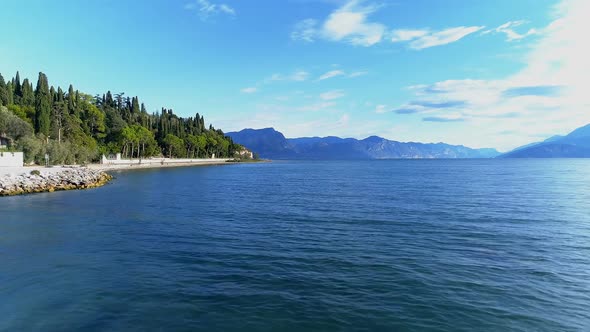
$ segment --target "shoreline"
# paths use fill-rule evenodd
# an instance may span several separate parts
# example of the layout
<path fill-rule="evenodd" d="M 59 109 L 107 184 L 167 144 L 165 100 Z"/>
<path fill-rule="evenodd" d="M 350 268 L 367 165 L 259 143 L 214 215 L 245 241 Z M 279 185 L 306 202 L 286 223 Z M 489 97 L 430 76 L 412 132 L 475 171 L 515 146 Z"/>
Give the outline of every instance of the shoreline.
<path fill-rule="evenodd" d="M 232 159 L 198 159 L 188 160 L 160 159 L 158 160 L 145 160 L 141 163 L 133 161 L 126 163 L 91 164 L 84 166 L 75 165 L 71 166 L 55 166 L 51 167 L 37 166 L 9 167 L 0 167 L 0 197 L 12 196 L 46 192 L 95 188 L 103 186 L 115 178 L 109 173 L 115 171 L 127 171 L 151 169 L 181 167 L 214 166 L 240 164 Z"/>
<path fill-rule="evenodd" d="M 108 164 L 90 164 L 86 166 L 86 168 L 98 170 L 105 172 L 114 171 L 127 171 L 131 170 L 154 169 L 162 168 L 185 167 L 210 166 L 214 166 L 235 164 L 229 160 L 234 160 L 232 159 L 198 159 L 200 160 L 182 161 L 164 161 L 145 163 L 130 163 Z"/>
<path fill-rule="evenodd" d="M 37 169 L 29 170 L 25 168 L 29 173 L 9 174 L 0 175 L 0 197 L 7 196 L 13 196 L 36 193 L 95 188 L 103 186 L 113 179 L 113 176 L 103 171 L 84 168 L 61 168 L 57 170 L 49 171 L 41 171 Z"/>

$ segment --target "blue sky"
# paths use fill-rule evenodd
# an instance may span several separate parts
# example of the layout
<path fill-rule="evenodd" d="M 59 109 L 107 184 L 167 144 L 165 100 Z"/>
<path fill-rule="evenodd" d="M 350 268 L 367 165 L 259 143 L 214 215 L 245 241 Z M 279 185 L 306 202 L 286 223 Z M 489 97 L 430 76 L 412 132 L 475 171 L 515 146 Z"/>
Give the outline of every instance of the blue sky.
<path fill-rule="evenodd" d="M 46 72 L 52 84 L 66 86 L 71 82 L 82 91 L 94 94 L 108 90 L 139 96 L 151 112 L 167 106 L 183 117 L 200 112 L 210 122 L 226 131 L 247 128 L 275 127 L 289 137 L 334 135 L 360 138 L 375 135 L 402 141 L 445 142 L 476 147 L 495 147 L 503 150 L 568 131 L 590 122 L 584 86 L 589 67 L 588 39 L 582 31 L 590 30 L 584 13 L 590 12 L 587 0 L 530 0 L 509 1 L 431 0 L 271 0 L 249 1 L 226 0 L 114 1 L 43 1 L 24 0 L 3 3 L 0 17 L 5 27 L 0 48 L 0 73 L 9 78 L 18 70 L 25 76 L 35 79 L 39 71 Z"/>

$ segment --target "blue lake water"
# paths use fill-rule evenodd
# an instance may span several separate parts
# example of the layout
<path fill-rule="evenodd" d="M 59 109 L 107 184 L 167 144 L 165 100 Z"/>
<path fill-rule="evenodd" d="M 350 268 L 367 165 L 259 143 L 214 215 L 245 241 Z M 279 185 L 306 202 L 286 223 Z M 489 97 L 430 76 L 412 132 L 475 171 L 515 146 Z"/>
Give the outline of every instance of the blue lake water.
<path fill-rule="evenodd" d="M 100 189 L 0 198 L 0 331 L 124 330 L 129 331 L 477 331 L 590 331 L 590 160 L 558 160 L 435 160 L 284 162 L 154 170 L 115 173 L 117 180 Z"/>

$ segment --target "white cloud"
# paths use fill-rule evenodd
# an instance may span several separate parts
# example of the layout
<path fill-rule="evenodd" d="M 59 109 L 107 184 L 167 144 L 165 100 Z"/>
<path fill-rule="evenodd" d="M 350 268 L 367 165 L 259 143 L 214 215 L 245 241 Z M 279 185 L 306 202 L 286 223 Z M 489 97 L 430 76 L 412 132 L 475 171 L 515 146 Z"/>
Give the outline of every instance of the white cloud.
<path fill-rule="evenodd" d="M 520 34 L 513 29 L 528 22 L 521 20 L 518 21 L 511 21 L 501 25 L 494 29 L 488 30 L 483 32 L 483 34 L 487 34 L 493 32 L 506 34 L 507 41 L 512 41 L 519 40 L 532 35 L 539 34 L 539 31 L 533 28 L 529 29 L 526 33 Z"/>
<path fill-rule="evenodd" d="M 219 10 L 227 14 L 234 15 L 236 14 L 235 9 L 225 4 L 220 4 L 219 6 Z"/>
<path fill-rule="evenodd" d="M 341 98 L 345 96 L 345 94 L 340 90 L 332 90 L 334 91 L 330 91 L 320 94 L 320 99 L 325 100 L 333 100 Z"/>
<path fill-rule="evenodd" d="M 569 0 L 561 2 L 556 11 L 557 18 L 546 27 L 538 40 L 534 42 L 525 58 L 526 66 L 514 74 L 498 80 L 477 80 L 467 79 L 442 81 L 431 84 L 410 87 L 415 99 L 398 108 L 398 113 L 404 114 L 405 107 L 420 104 L 422 108 L 418 110 L 421 118 L 425 112 L 431 119 L 440 118 L 465 119 L 469 124 L 449 135 L 456 135 L 457 139 L 475 146 L 495 146 L 505 150 L 537 140 L 544 135 L 563 134 L 590 122 L 588 110 L 590 106 L 587 96 L 587 74 L 590 70 L 590 42 L 585 32 L 590 30 L 590 22 L 585 15 L 590 11 L 590 2 L 583 0 Z M 439 107 L 442 105 L 452 105 L 453 107 Z"/>
<path fill-rule="evenodd" d="M 322 75 L 317 79 L 319 80 L 323 80 L 339 76 L 345 75 L 345 73 L 341 70 L 332 70 L 334 71 L 330 71 Z"/>
<path fill-rule="evenodd" d="M 220 14 L 225 14 L 233 16 L 236 15 L 235 9 L 226 4 L 222 3 L 219 4 L 213 3 L 207 0 L 198 0 L 185 4 L 184 9 L 192 11 L 197 11 L 202 19 L 206 19 L 212 16 Z"/>
<path fill-rule="evenodd" d="M 366 4 L 365 0 L 350 0 L 328 15 L 324 20 L 320 20 L 308 18 L 298 22 L 291 33 L 291 39 L 312 42 L 318 39 L 340 42 L 345 42 L 357 46 L 369 47 L 379 43 L 385 38 L 388 28 L 384 24 L 370 20 L 370 15 L 376 12 L 380 7 L 376 5 Z M 452 43 L 484 28 L 483 26 L 461 26 L 433 32 L 429 29 L 396 29 L 389 33 L 391 42 L 408 42 L 411 49 L 420 49 Z"/>
<path fill-rule="evenodd" d="M 361 6 L 362 1 L 356 0 L 351 0 L 344 5 L 333 12 L 322 22 L 314 19 L 306 19 L 301 21 L 296 24 L 291 35 L 292 40 L 301 40 L 311 42 L 318 38 L 334 41 L 341 41 L 358 46 L 371 46 L 380 42 L 384 35 L 386 28 L 383 24 L 369 21 L 369 16 L 377 10 L 378 6 Z"/>
<path fill-rule="evenodd" d="M 246 87 L 248 88 L 244 88 L 240 90 L 242 93 L 251 94 L 255 93 L 259 90 L 255 87 Z"/>
<path fill-rule="evenodd" d="M 365 46 L 371 46 L 380 42 L 385 32 L 386 28 L 383 24 L 370 22 L 368 20 L 369 15 L 376 11 L 377 7 L 373 6 L 360 6 L 358 1 L 351 1 L 342 7 L 328 16 L 322 27 L 322 34 L 328 39 L 336 41 L 346 41 L 354 45 Z"/>
<path fill-rule="evenodd" d="M 405 30 L 407 29 L 395 30 L 392 33 L 392 42 L 408 42 L 411 49 L 419 50 L 431 47 L 443 45 L 455 42 L 484 28 L 483 26 L 460 26 L 437 31 L 431 31 L 426 29 L 416 30 Z"/>

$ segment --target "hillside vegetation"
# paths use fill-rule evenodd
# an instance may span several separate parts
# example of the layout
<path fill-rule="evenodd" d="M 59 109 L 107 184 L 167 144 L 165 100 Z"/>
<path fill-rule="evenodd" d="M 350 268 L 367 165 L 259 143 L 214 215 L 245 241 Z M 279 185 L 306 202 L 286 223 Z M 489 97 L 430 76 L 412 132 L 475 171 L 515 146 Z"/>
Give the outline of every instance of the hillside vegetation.
<path fill-rule="evenodd" d="M 136 97 L 129 97 L 122 93 L 113 94 L 109 91 L 104 94 L 94 96 L 80 92 L 70 85 L 66 92 L 60 87 L 50 86 L 47 77 L 44 73 L 39 73 L 35 87 L 27 78 L 21 81 L 18 71 L 15 77 L 7 81 L 0 73 L 0 137 L 8 142 L 8 149 L 25 151 L 25 162 L 43 163 L 45 154 L 49 155 L 51 164 L 80 164 L 98 160 L 102 154 L 122 153 L 125 158 L 142 158 L 154 156 L 161 156 L 183 158 L 206 158 L 214 154 L 218 157 L 233 157 L 242 147 L 236 144 L 220 130 L 212 126 L 206 127 L 204 117 L 198 113 L 193 117 L 182 118 L 176 115 L 169 109 L 162 108 L 160 113 L 149 114 L 144 104 Z"/>

